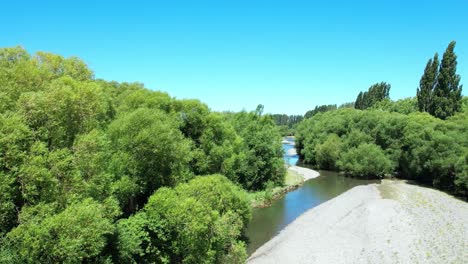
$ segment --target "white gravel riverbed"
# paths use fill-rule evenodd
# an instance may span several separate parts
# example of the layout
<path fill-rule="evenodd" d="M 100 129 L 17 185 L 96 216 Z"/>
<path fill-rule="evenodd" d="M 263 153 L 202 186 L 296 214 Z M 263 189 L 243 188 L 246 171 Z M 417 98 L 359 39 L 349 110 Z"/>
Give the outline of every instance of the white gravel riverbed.
<path fill-rule="evenodd" d="M 401 181 L 383 181 L 383 183 L 356 187 L 331 200 L 324 203 L 306 212 L 289 225 L 279 234 L 260 248 L 249 258 L 248 263 L 465 263 L 468 258 L 468 203 L 439 191 L 405 183 Z"/>

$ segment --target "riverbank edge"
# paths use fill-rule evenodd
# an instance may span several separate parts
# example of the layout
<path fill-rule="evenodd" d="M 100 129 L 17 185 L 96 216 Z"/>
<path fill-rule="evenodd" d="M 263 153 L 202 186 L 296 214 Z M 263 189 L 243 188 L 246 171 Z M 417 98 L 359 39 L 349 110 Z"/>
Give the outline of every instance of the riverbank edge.
<path fill-rule="evenodd" d="M 305 183 L 306 181 L 320 176 L 319 172 L 314 170 L 297 166 L 289 166 L 286 173 L 285 186 L 276 187 L 271 190 L 271 194 L 266 194 L 267 190 L 257 192 L 248 194 L 252 196 L 251 200 L 251 204 L 252 208 L 265 208 L 270 206 L 275 201 L 280 199 L 288 193 L 297 189 Z M 295 181 L 292 180 L 288 181 L 287 177 L 293 177 L 295 176 L 301 178 Z M 272 197 L 266 197 L 271 196 Z"/>
<path fill-rule="evenodd" d="M 468 231 L 467 220 L 468 205 L 455 197 L 435 189 L 410 184 L 402 180 L 389 180 L 385 179 L 379 184 L 371 184 L 355 187 L 344 193 L 322 204 L 307 211 L 291 223 L 278 234 L 254 252 L 248 259 L 246 263 L 281 263 L 287 260 L 296 263 L 345 263 L 349 262 L 362 263 L 377 263 L 378 259 L 382 263 L 439 263 L 460 263 L 464 259 L 463 252 L 459 246 L 468 242 L 467 238 L 462 236 Z M 320 240 L 321 244 L 312 243 Z M 329 235 L 328 240 L 322 240 Z M 337 244 L 336 249 L 332 247 Z"/>

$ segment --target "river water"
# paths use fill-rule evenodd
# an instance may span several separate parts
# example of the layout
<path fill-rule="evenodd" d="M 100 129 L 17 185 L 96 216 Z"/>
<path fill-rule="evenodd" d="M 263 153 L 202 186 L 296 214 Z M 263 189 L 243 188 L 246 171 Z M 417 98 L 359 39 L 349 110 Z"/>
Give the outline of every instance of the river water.
<path fill-rule="evenodd" d="M 306 181 L 303 186 L 294 191 L 290 192 L 280 199 L 274 202 L 270 207 L 254 209 L 252 219 L 247 227 L 246 234 L 248 241 L 247 251 L 249 255 L 265 243 L 276 235 L 296 218 L 308 210 L 326 201 L 331 199 L 356 186 L 379 182 L 374 180 L 362 180 L 346 177 L 334 172 L 324 171 L 320 171 L 321 176 L 317 178 Z M 291 165 L 296 164 L 297 160 L 290 156 L 285 156 L 285 161 Z M 287 144 L 283 144 L 283 148 L 287 151 L 293 145 Z"/>

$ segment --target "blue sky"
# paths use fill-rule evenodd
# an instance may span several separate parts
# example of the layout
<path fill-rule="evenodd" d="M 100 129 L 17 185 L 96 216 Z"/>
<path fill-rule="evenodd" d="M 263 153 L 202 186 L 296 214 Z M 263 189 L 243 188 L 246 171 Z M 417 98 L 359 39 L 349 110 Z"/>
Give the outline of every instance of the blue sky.
<path fill-rule="evenodd" d="M 81 57 L 94 71 L 96 77 L 108 80 L 143 82 L 150 89 L 166 91 L 178 98 L 197 98 L 206 103 L 214 110 L 252 110 L 261 102 L 268 113 L 303 114 L 316 105 L 354 101 L 359 91 L 365 90 L 373 83 L 385 81 L 393 85 L 390 94 L 392 99 L 414 96 L 426 62 L 436 52 L 442 54 L 450 40 L 457 40 L 458 72 L 462 77 L 462 84 L 468 79 L 468 0 L 426 1 L 297 1 L 293 0 L 283 1 L 173 1 L 73 1 L 3 1 L 0 19 L 0 47 L 21 45 L 31 52 L 48 51 L 63 55 Z"/>

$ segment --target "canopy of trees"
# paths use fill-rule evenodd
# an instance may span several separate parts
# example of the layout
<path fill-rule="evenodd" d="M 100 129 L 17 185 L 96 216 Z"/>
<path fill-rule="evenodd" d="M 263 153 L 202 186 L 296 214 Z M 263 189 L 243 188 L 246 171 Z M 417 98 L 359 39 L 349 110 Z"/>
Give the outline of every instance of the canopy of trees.
<path fill-rule="evenodd" d="M 302 158 L 305 162 L 324 169 L 338 169 L 350 175 L 369 178 L 395 174 L 402 178 L 413 179 L 436 187 L 445 190 L 463 195 L 467 195 L 468 179 L 466 172 L 467 166 L 466 158 L 468 149 L 468 111 L 462 112 L 444 121 L 424 113 L 414 112 L 409 115 L 379 110 L 369 110 L 363 111 L 351 109 L 341 109 L 319 114 L 302 122 L 298 127 L 296 137 L 297 147 Z"/>
<path fill-rule="evenodd" d="M 263 189 L 269 183 L 282 184 L 285 174 L 279 130 L 271 117 L 261 115 L 261 111 L 234 113 L 215 113 L 198 100 L 176 100 L 164 92 L 150 91 L 138 83 L 120 83 L 94 79 L 93 72 L 79 58 L 64 58 L 58 55 L 41 52 L 30 56 L 22 47 L 0 49 L 0 263 L 166 263 L 171 262 L 200 263 L 243 263 L 246 257 L 242 233 L 250 215 L 250 209 L 243 190 Z"/>
<path fill-rule="evenodd" d="M 467 155 L 468 151 L 468 98 L 461 95 L 462 87 L 460 83 L 461 77 L 456 73 L 457 57 L 454 52 L 455 42 L 449 44 L 440 64 L 437 53 L 427 64 L 415 97 L 392 101 L 389 97 L 390 85 L 384 82 L 372 85 L 367 92 L 358 94 L 354 107 L 365 111 L 341 108 L 335 111 L 316 113 L 299 124 L 296 131 L 298 152 L 304 161 L 319 168 L 340 170 L 349 175 L 360 177 L 382 177 L 386 175 L 394 175 L 428 184 L 441 189 L 463 195 L 468 195 Z"/>

